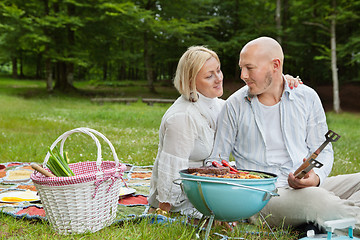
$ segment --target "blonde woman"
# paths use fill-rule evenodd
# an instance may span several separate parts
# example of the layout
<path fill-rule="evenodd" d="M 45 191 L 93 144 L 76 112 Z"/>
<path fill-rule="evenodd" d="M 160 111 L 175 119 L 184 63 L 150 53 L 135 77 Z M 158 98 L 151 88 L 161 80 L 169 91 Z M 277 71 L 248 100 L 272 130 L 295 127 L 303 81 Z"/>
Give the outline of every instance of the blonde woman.
<path fill-rule="evenodd" d="M 150 192 L 148 200 L 151 207 L 150 212 L 154 212 L 165 215 L 169 212 L 178 212 L 185 215 L 189 215 L 198 216 L 194 208 L 178 185 L 174 184 L 173 180 L 180 177 L 179 171 L 191 167 L 199 167 L 203 166 L 203 161 L 211 154 L 213 145 L 217 119 L 219 112 L 224 104 L 224 100 L 220 99 L 223 93 L 223 74 L 220 67 L 220 61 L 217 54 L 213 51 L 203 46 L 191 46 L 181 57 L 178 64 L 174 81 L 174 85 L 181 95 L 166 112 L 162 119 L 159 131 L 159 140 L 158 153 L 153 168 L 151 180 Z M 291 80 L 291 86 L 297 86 L 298 80 L 290 76 L 286 77 Z"/>

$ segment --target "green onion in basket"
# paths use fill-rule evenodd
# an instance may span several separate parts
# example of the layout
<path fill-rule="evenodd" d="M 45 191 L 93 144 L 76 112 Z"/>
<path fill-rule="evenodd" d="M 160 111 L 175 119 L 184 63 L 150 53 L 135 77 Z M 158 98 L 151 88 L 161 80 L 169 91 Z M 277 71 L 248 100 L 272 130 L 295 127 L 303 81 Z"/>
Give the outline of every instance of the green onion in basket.
<path fill-rule="evenodd" d="M 56 152 L 53 152 L 49 147 L 50 156 L 47 163 L 47 166 L 54 175 L 58 177 L 64 177 L 75 176 L 71 169 L 70 169 L 68 165 L 69 161 L 66 153 L 63 153 L 63 155 L 61 155 L 57 148 L 55 148 Z"/>

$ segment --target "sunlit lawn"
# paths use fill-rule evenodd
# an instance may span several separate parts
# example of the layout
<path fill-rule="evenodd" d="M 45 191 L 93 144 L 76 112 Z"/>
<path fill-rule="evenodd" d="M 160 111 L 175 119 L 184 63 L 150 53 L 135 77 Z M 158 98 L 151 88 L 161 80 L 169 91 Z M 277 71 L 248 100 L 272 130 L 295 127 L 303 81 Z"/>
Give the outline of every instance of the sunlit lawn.
<path fill-rule="evenodd" d="M 45 86 L 44 82 L 38 81 L 17 81 L 0 78 L 0 162 L 37 162 L 42 163 L 49 146 L 63 133 L 76 127 L 89 127 L 97 130 L 104 134 L 113 144 L 121 162 L 139 165 L 151 165 L 156 157 L 158 142 L 158 128 L 163 114 L 170 105 L 168 104 L 148 106 L 140 101 L 129 105 L 123 104 L 108 103 L 100 105 L 91 102 L 90 98 L 76 95 L 66 96 L 59 94 L 48 95 L 44 90 Z M 359 148 L 360 131 L 358 127 L 360 122 L 360 114 L 345 113 L 337 115 L 333 113 L 327 113 L 329 128 L 342 135 L 340 140 L 333 144 L 335 151 L 335 162 L 332 174 L 352 173 L 360 171 Z M 196 239 L 192 227 L 175 224 L 168 226 L 157 226 L 145 222 L 137 224 L 127 223 L 121 226 L 112 226 L 97 233 L 79 236 L 78 239 L 102 239 L 104 234 L 112 239 Z M 5 215 L 0 215 L 0 238 L 13 236 L 13 239 L 37 239 L 54 239 L 65 239 L 52 231 L 46 223 L 18 220 Z M 94 161 L 96 157 L 96 145 L 90 137 L 75 133 L 64 145 L 72 162 L 89 160 Z M 112 154 L 103 141 L 103 159 L 112 161 Z M 125 88 L 117 88 L 119 92 L 124 91 L 123 96 L 138 96 L 133 92 L 129 93 Z M 170 93 L 163 98 L 177 98 L 176 90 L 170 89 Z M 265 237 L 247 236 L 247 239 L 266 239 Z M 289 234 L 280 239 L 297 239 Z M 89 86 L 82 84 L 84 89 Z M 162 91 L 166 92 L 165 87 Z"/>

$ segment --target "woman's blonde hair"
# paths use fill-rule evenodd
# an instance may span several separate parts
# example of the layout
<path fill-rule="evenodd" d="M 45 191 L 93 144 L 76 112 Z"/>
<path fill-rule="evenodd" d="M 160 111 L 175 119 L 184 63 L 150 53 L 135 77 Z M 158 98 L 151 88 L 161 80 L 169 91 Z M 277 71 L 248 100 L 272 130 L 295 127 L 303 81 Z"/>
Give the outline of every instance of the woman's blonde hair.
<path fill-rule="evenodd" d="M 216 58 L 220 64 L 220 61 L 217 54 L 213 51 L 203 46 L 191 46 L 182 56 L 179 60 L 174 81 L 174 85 L 178 92 L 184 96 L 191 101 L 195 102 L 198 98 L 196 88 L 196 77 L 203 65 L 208 60 L 212 57 Z"/>

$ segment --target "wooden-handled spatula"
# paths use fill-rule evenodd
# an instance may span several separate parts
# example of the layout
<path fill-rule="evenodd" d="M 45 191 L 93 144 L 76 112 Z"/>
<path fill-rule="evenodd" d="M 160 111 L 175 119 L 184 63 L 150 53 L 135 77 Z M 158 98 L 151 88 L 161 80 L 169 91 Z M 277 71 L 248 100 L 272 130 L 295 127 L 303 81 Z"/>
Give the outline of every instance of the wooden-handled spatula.
<path fill-rule="evenodd" d="M 294 173 L 294 176 L 299 179 L 303 178 L 313 167 L 319 168 L 323 166 L 323 164 L 316 160 L 315 160 L 320 153 L 326 146 L 328 143 L 332 142 L 336 142 L 340 137 L 341 136 L 331 130 L 329 130 L 325 135 L 326 139 L 324 143 L 308 158 L 307 159 Z"/>

